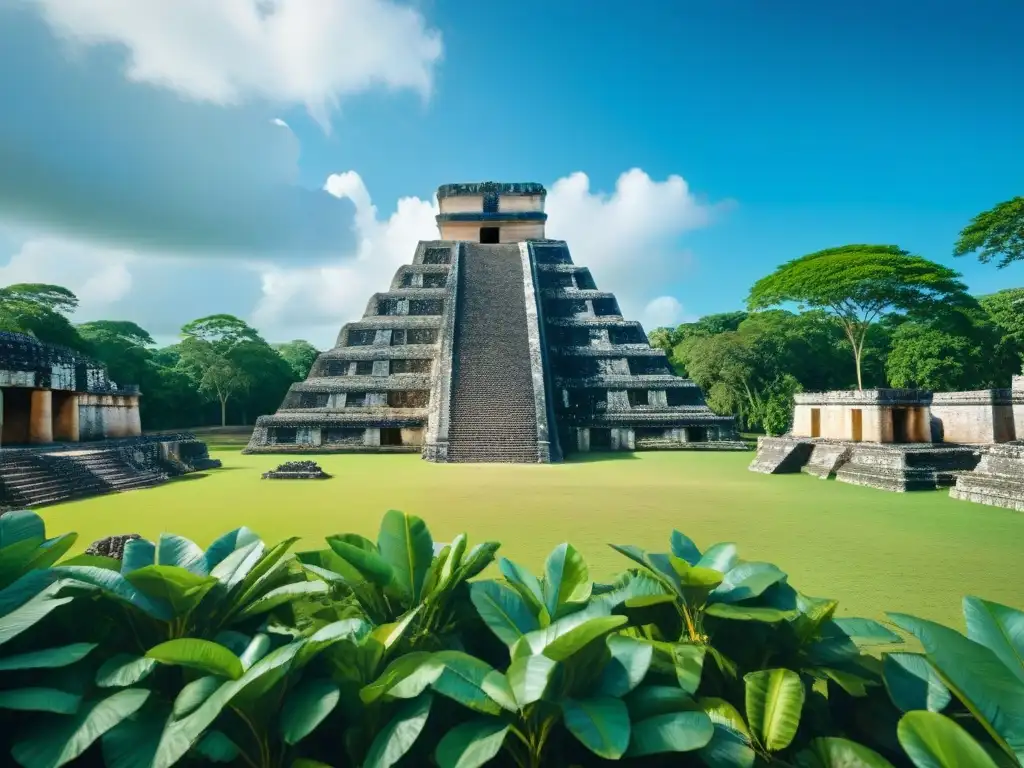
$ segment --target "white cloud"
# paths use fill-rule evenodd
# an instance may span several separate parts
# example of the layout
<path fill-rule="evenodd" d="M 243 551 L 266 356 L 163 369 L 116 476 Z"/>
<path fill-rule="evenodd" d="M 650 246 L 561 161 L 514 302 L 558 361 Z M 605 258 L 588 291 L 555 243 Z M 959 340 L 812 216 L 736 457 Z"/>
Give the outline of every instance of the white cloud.
<path fill-rule="evenodd" d="M 360 318 L 372 293 L 387 290 L 395 273 L 400 266 L 411 262 L 416 245 L 420 240 L 437 238 L 434 202 L 414 197 L 400 198 L 395 212 L 386 220 L 378 220 L 378 212 L 362 179 L 355 171 L 329 176 L 324 189 L 336 197 L 350 200 L 355 206 L 354 228 L 358 244 L 355 253 L 340 256 L 336 265 L 290 268 L 272 264 L 253 265 L 261 272 L 263 294 L 253 313 L 252 322 L 269 338 L 279 339 L 292 338 L 305 333 L 317 336 L 314 343 L 331 345 L 342 323 Z"/>
<path fill-rule="evenodd" d="M 641 323 L 647 331 L 662 327 L 673 327 L 679 324 L 684 317 L 682 304 L 673 296 L 660 296 L 648 302 L 640 318 Z"/>
<path fill-rule="evenodd" d="M 716 207 L 701 202 L 692 194 L 686 181 L 678 175 L 669 176 L 665 181 L 654 181 L 642 169 L 634 168 L 620 175 L 612 194 L 591 191 L 589 177 L 579 171 L 555 182 L 549 190 L 546 207 L 549 216 L 547 230 L 548 237 L 567 241 L 574 262 L 590 269 L 599 289 L 615 292 L 625 316 L 642 320 L 649 331 L 652 323 L 669 324 L 682 316 L 682 307 L 676 298 L 661 295 L 667 281 L 676 281 L 690 265 L 691 257 L 678 243 L 681 234 L 710 224 Z"/>
<path fill-rule="evenodd" d="M 168 89 L 195 100 L 231 106 L 249 100 L 303 105 L 324 124 L 340 98 L 379 86 L 414 90 L 428 97 L 433 83 L 433 71 L 442 54 L 442 37 L 415 8 L 386 0 L 30 0 L 41 10 L 48 24 L 62 37 L 82 45 L 120 44 L 128 49 L 127 78 Z"/>
<path fill-rule="evenodd" d="M 547 197 L 548 237 L 567 240 L 574 262 L 590 268 L 600 289 L 615 292 L 625 316 L 641 320 L 647 330 L 684 321 L 683 307 L 677 298 L 663 294 L 666 281 L 677 279 L 690 260 L 677 242 L 681 234 L 709 223 L 714 208 L 697 201 L 679 175 L 657 183 L 638 168 L 620 175 L 613 195 L 591 192 L 587 175 L 579 172 L 554 182 Z M 359 248 L 333 265 L 299 268 L 263 264 L 253 266 L 261 272 L 263 294 L 251 319 L 268 338 L 293 338 L 301 331 L 316 334 L 315 343 L 329 343 L 343 323 L 360 318 L 372 293 L 387 290 L 397 268 L 411 261 L 417 241 L 437 238 L 435 202 L 414 197 L 401 199 L 394 214 L 381 221 L 362 178 L 354 171 L 331 176 L 324 187 L 331 194 L 351 201 L 356 209 L 354 226 Z"/>
<path fill-rule="evenodd" d="M 78 296 L 80 304 L 76 319 L 97 319 L 103 312 L 131 292 L 133 281 L 128 267 L 135 257 L 131 252 L 95 247 L 72 240 L 50 237 L 45 237 L 26 241 L 0 270 L 0 286 L 21 283 L 56 283 L 68 288 Z"/>

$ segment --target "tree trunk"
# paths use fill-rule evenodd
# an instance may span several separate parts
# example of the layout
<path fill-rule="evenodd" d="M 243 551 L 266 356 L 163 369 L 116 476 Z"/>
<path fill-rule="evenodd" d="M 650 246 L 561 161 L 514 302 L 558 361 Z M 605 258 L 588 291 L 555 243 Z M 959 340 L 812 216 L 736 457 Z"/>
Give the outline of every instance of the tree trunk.
<path fill-rule="evenodd" d="M 861 366 L 862 348 L 857 348 L 855 345 L 854 352 L 857 380 L 857 386 L 858 390 L 863 390 L 862 381 L 862 370 Z"/>
<path fill-rule="evenodd" d="M 226 406 L 227 398 L 223 397 L 220 398 L 221 410 L 221 426 L 224 427 L 226 426 Z"/>

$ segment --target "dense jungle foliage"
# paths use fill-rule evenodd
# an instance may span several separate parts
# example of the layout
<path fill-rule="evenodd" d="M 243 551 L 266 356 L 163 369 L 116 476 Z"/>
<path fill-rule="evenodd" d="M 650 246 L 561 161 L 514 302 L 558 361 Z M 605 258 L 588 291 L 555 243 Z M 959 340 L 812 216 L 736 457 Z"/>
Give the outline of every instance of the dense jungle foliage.
<path fill-rule="evenodd" d="M 836 616 L 837 601 L 802 595 L 772 563 L 743 561 L 731 543 L 701 549 L 682 533 L 672 531 L 667 554 L 614 544 L 628 568 L 610 584 L 592 583 L 584 558 L 569 544 L 557 546 L 538 575 L 499 555 L 499 543 L 434 542 L 423 520 L 391 510 L 384 516 L 376 542 L 352 533 L 329 536 L 323 549 L 289 554 L 297 538 L 268 546 L 246 527 L 230 532 L 204 550 L 178 535 L 126 542 L 122 560 L 86 554 L 65 559 L 76 535 L 48 538 L 38 515 L 24 510 L 0 516 L 0 751 L 23 768 L 54 768 L 65 764 L 135 768 L 215 763 L 253 768 L 315 768 L 351 766 L 588 766 L 609 763 L 736 768 L 769 765 L 814 768 L 906 766 L 950 768 L 1020 766 L 1024 757 L 1024 612 L 969 596 L 963 603 L 967 634 L 910 616 L 890 613 L 889 622 Z"/>

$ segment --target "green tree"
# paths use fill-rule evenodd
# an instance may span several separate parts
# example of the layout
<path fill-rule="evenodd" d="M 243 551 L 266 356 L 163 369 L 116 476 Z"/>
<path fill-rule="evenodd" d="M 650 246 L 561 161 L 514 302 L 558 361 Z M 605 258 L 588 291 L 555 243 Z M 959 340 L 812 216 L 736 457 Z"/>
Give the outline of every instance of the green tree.
<path fill-rule="evenodd" d="M 1016 357 L 1018 371 L 1024 364 L 1024 288 L 1013 288 L 1004 290 L 985 296 L 979 297 L 979 303 L 988 316 L 1001 333 L 1000 352 Z"/>
<path fill-rule="evenodd" d="M 1017 196 L 975 216 L 961 232 L 954 248 L 954 255 L 958 257 L 977 252 L 979 260 L 984 264 L 998 258 L 998 268 L 1004 268 L 1012 262 L 1024 260 L 1024 197 Z"/>
<path fill-rule="evenodd" d="M 88 352 L 90 348 L 66 316 L 77 308 L 78 300 L 73 292 L 61 286 L 46 284 L 15 284 L 0 289 L 0 329 L 32 335 L 42 341 Z"/>
<path fill-rule="evenodd" d="M 78 332 L 89 345 L 94 356 L 105 365 L 110 376 L 118 383 L 143 385 L 144 379 L 148 379 L 151 373 L 152 347 L 155 343 L 149 333 L 135 323 L 128 321 L 99 320 L 77 325 Z"/>
<path fill-rule="evenodd" d="M 243 393 L 252 386 L 251 371 L 247 371 L 233 353 L 243 344 L 267 344 L 256 331 L 237 317 L 225 314 L 219 314 L 196 319 L 182 327 L 183 340 L 178 349 L 179 358 L 177 366 L 191 376 L 201 392 L 217 399 L 220 406 L 221 426 L 227 426 L 227 403 L 232 397 Z"/>
<path fill-rule="evenodd" d="M 277 352 L 287 363 L 293 372 L 296 380 L 300 381 L 306 379 L 314 363 L 320 354 L 319 350 L 306 340 L 294 340 L 289 342 L 273 345 Z"/>
<path fill-rule="evenodd" d="M 879 319 L 896 312 L 919 315 L 938 314 L 948 308 L 970 306 L 973 302 L 957 272 L 893 246 L 877 245 L 849 245 L 819 251 L 788 262 L 753 286 L 747 301 L 749 310 L 763 309 L 787 303 L 824 310 L 835 316 L 847 338 L 854 358 L 858 389 L 863 388 L 862 359 L 869 331 Z"/>

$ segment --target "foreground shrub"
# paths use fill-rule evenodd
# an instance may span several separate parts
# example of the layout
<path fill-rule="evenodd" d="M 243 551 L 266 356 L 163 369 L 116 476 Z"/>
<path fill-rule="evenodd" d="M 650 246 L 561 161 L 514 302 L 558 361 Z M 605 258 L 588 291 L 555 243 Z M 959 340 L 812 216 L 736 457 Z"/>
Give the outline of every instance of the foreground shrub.
<path fill-rule="evenodd" d="M 290 555 L 293 538 L 269 548 L 246 527 L 230 532 L 204 550 L 177 535 L 127 542 L 122 561 L 87 554 L 62 561 L 75 536 L 47 539 L 41 519 L 29 511 L 0 516 L 0 749 L 25 768 L 52 768 L 69 763 L 126 768 L 218 763 L 259 768 L 424 765 L 458 768 L 479 766 L 704 765 L 712 768 L 882 766 L 1021 766 L 1024 752 L 1024 612 L 974 598 L 964 600 L 967 635 L 911 616 L 893 613 L 891 628 L 874 620 L 836 617 L 837 601 L 801 595 L 775 564 L 743 561 L 732 543 L 703 550 L 679 532 L 672 533 L 667 554 L 615 544 L 630 566 L 610 584 L 594 584 L 582 555 L 567 543 L 554 549 L 539 575 L 497 554 L 497 542 L 435 544 L 423 520 L 394 511 L 385 514 L 376 542 L 351 533 L 327 537 L 327 548 Z M 916 637 L 922 652 L 902 651 L 899 629 Z M 477 578 L 494 564 L 494 579 Z"/>

